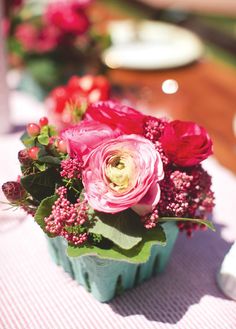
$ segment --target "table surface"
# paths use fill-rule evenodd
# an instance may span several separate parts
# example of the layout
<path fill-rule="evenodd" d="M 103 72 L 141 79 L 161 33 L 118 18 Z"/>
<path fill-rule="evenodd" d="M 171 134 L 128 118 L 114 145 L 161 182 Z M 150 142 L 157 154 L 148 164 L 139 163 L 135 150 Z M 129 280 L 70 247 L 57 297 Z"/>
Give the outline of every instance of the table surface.
<path fill-rule="evenodd" d="M 233 199 L 236 194 L 236 178 L 231 172 L 224 168 L 221 163 L 236 173 L 235 138 L 232 124 L 235 117 L 236 94 L 235 89 L 236 81 L 235 70 L 211 61 L 205 60 L 184 68 L 159 72 L 145 72 L 118 70 L 109 72 L 112 81 L 123 86 L 128 95 L 138 96 L 139 107 L 145 106 L 144 110 L 155 114 L 166 113 L 174 118 L 197 121 L 208 129 L 214 141 L 215 154 L 221 164 L 212 158 L 206 161 L 205 166 L 213 176 L 213 185 L 216 195 L 216 207 L 214 216 L 217 232 L 215 233 L 209 231 L 196 233 L 192 239 L 188 239 L 183 235 L 179 236 L 170 261 L 165 273 L 147 282 L 106 304 L 102 304 L 97 301 L 50 260 L 45 239 L 42 232 L 30 217 L 25 217 L 24 213 L 2 211 L 7 206 L 1 205 L 0 216 L 0 328 L 9 329 L 81 329 L 131 328 L 212 329 L 236 329 L 236 302 L 228 299 L 221 293 L 216 284 L 216 275 L 223 259 L 236 237 L 236 223 L 235 218 L 236 206 Z M 2 156 L 7 154 L 6 160 L 0 162 L 0 183 L 16 178 L 19 172 L 16 155 L 21 146 L 17 141 L 18 135 L 0 136 L 0 147 Z M 162 95 L 161 86 L 166 79 L 175 79 L 179 86 L 178 92 L 172 95 Z"/>
<path fill-rule="evenodd" d="M 236 237 L 235 204 L 232 197 L 236 195 L 236 179 L 234 175 L 219 164 L 215 159 L 211 158 L 205 162 L 205 167 L 213 176 L 213 187 L 216 193 L 216 206 L 214 218 L 217 232 L 197 232 L 191 240 L 181 234 L 178 239 L 169 264 L 165 272 L 106 304 L 99 303 L 88 293 L 52 262 L 47 251 L 47 244 L 42 232 L 31 217 L 26 217 L 21 211 L 2 211 L 7 205 L 1 205 L 0 218 L 0 328 L 9 329 L 91 329 L 117 328 L 138 329 L 148 328 L 215 329 L 236 329 L 236 302 L 228 299 L 220 292 L 216 284 L 216 274 L 225 255 Z M 22 147 L 18 139 L 19 135 L 0 136 L 1 154 L 7 154 L 6 161 L 0 161 L 1 184 L 7 180 L 14 179 L 19 172 L 16 153 Z"/>
<path fill-rule="evenodd" d="M 147 72 L 149 71 L 113 70 L 109 71 L 112 82 L 122 86 L 130 98 L 130 93 L 134 93 L 134 98 L 140 98 L 139 110 L 148 110 L 152 114 L 167 114 L 173 118 L 194 121 L 204 126 L 212 137 L 214 145 L 214 152 L 218 160 L 225 166 L 236 173 L 236 140 L 235 136 L 236 132 L 236 70 L 209 59 L 205 59 L 194 64 L 178 69 Z M 173 94 L 164 94 L 161 89 L 162 83 L 169 79 L 174 79 L 178 84 L 178 91 Z"/>
<path fill-rule="evenodd" d="M 149 110 L 151 114 L 167 113 L 170 117 L 186 120 L 195 121 L 203 126 L 209 131 L 214 143 L 214 152 L 218 160 L 225 166 L 236 174 L 236 87 L 236 69 L 227 64 L 228 57 L 224 55 L 224 61 L 216 60 L 204 54 L 202 58 L 197 62 L 187 66 L 170 70 L 155 71 L 126 70 L 122 69 L 110 70 L 109 75 L 111 81 L 127 89 L 130 97 L 130 90 L 135 91 L 135 99 L 139 96 L 142 104 L 138 109 L 146 111 Z M 97 20 L 97 25 L 101 28 L 107 27 L 107 21 L 121 19 L 126 19 L 131 17 L 131 11 L 127 9 L 122 11 L 120 7 L 115 7 L 113 1 L 108 7 L 99 2 L 94 5 L 92 14 Z M 175 94 L 171 95 L 164 95 L 161 89 L 162 83 L 168 79 L 173 79 L 177 81 L 179 88 Z M 234 0 L 229 0 L 230 5 L 235 6 Z M 218 3 L 223 5 L 224 1 L 218 1 Z M 149 2 L 156 3 L 156 0 L 150 0 Z"/>

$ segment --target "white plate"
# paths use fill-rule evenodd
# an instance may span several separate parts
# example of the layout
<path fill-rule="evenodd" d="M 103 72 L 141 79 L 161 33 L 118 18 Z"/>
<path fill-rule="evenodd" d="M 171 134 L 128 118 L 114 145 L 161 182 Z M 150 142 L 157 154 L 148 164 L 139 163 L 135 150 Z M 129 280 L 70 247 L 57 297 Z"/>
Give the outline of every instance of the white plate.
<path fill-rule="evenodd" d="M 197 36 L 191 32 L 183 28 L 177 27 L 173 25 L 161 22 L 144 21 L 137 23 L 127 20 L 129 21 L 118 21 L 110 24 L 109 29 L 113 45 L 104 52 L 102 57 L 104 62 L 108 67 L 113 68 L 141 69 L 145 70 L 162 69 L 174 68 L 186 65 L 200 58 L 203 52 L 203 44 Z"/>

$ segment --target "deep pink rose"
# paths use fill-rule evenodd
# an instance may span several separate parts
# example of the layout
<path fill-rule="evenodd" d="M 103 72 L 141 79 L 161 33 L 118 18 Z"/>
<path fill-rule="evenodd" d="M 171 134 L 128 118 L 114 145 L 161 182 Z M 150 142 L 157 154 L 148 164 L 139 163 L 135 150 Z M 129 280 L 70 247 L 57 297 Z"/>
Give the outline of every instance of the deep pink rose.
<path fill-rule="evenodd" d="M 81 5 L 75 2 L 61 1 L 63 2 L 49 4 L 44 15 L 44 20 L 47 24 L 55 26 L 62 31 L 68 33 L 79 34 L 83 34 L 88 30 L 89 26 L 89 22 L 88 18 L 83 9 L 85 5 L 82 1 Z"/>
<path fill-rule="evenodd" d="M 64 130 L 61 134 L 61 138 L 66 141 L 67 145 L 68 153 L 72 156 L 76 156 L 84 159 L 88 153 L 99 145 L 102 141 L 113 138 L 121 134 L 117 131 L 113 131 L 109 126 L 95 122 L 90 122 L 82 121 L 77 125 Z"/>
<path fill-rule="evenodd" d="M 111 101 L 102 101 L 90 105 L 86 112 L 85 116 L 85 120 L 92 120 L 109 125 L 113 129 L 117 128 L 125 134 L 143 134 L 143 127 L 146 116 L 135 110 L 127 106 Z"/>
<path fill-rule="evenodd" d="M 152 210 L 159 201 L 160 197 L 160 190 L 158 181 L 162 179 L 164 175 L 162 161 L 152 142 L 138 135 L 133 134 L 120 136 L 114 139 L 106 141 L 102 143 L 88 155 L 82 179 L 87 199 L 91 207 L 98 211 L 109 213 L 116 213 L 132 207 L 133 210 L 142 216 L 152 211 Z"/>
<path fill-rule="evenodd" d="M 163 135 L 160 140 L 162 144 L 165 153 L 171 161 L 180 166 L 192 166 L 198 164 L 212 154 L 212 142 L 209 136 L 204 128 L 192 122 L 187 122 L 176 120 L 166 125 Z"/>

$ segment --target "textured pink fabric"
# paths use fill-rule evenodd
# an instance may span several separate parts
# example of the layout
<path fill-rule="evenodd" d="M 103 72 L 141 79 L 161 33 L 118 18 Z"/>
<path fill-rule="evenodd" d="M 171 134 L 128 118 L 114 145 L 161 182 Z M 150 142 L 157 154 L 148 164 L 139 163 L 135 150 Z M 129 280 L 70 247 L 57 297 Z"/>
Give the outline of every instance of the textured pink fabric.
<path fill-rule="evenodd" d="M 147 282 L 117 298 L 108 304 L 102 304 L 97 301 L 58 267 L 52 263 L 47 250 L 47 245 L 42 232 L 30 217 L 25 218 L 24 213 L 18 212 L 0 212 L 0 329 L 11 329 L 103 329 L 117 328 L 128 329 L 148 329 L 152 328 L 163 329 L 236 329 L 236 302 L 226 299 L 218 289 L 215 280 L 216 274 L 222 261 L 232 242 L 236 237 L 235 203 L 234 198 L 236 194 L 236 178 L 211 158 L 206 164 L 207 169 L 214 175 L 214 188 L 216 192 L 217 202 L 215 217 L 217 233 L 210 232 L 196 233 L 193 239 L 187 239 L 184 235 L 180 235 L 168 266 L 165 273 Z M 1 154 L 9 154 L 4 161 L 0 161 L 1 183 L 16 176 L 18 172 L 16 153 L 21 147 L 16 141 L 18 136 L 11 136 L 7 139 L 0 138 Z M 6 208 L 5 204 L 1 205 L 1 209 Z"/>

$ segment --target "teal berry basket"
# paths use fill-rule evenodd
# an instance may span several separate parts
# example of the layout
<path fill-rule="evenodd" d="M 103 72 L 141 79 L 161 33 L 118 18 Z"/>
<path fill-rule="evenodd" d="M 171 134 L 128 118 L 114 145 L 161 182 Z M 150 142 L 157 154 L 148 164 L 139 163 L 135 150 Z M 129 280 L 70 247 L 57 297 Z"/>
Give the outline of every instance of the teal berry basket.
<path fill-rule="evenodd" d="M 169 259 L 178 234 L 178 228 L 174 222 L 169 222 L 162 225 L 165 231 L 167 239 L 167 244 L 164 246 L 158 245 L 154 245 L 151 250 L 151 255 L 146 263 L 138 264 L 131 263 L 124 261 L 119 261 L 107 259 L 102 259 L 95 256 L 86 256 L 69 258 L 66 253 L 66 244 L 62 237 L 48 238 L 49 250 L 52 259 L 57 265 L 62 266 L 67 273 L 81 285 L 87 289 L 99 302 L 107 302 L 124 291 L 132 288 L 155 275 L 164 271 Z"/>

